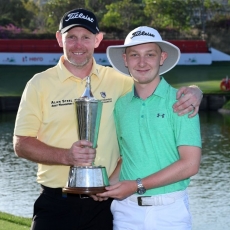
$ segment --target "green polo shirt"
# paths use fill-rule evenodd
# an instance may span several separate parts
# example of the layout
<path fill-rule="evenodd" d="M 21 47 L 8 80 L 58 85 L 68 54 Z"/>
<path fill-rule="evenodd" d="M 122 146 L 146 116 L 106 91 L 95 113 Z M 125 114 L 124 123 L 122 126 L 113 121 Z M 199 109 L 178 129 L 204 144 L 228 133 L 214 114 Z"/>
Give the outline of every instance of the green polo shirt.
<path fill-rule="evenodd" d="M 179 153 L 177 147 L 183 145 L 194 146 L 201 147 L 201 141 L 199 119 L 198 115 L 192 118 L 188 118 L 188 115 L 180 116 L 173 112 L 172 106 L 175 102 L 176 94 L 177 90 L 172 87 L 162 78 L 155 91 L 151 96 L 144 100 L 134 95 L 134 89 L 130 92 L 118 100 L 115 106 L 114 114 L 120 151 L 123 161 L 120 176 L 120 180 L 134 180 L 138 178 L 143 178 L 152 174 L 166 167 L 179 159 Z M 163 187 L 146 190 L 147 191 L 145 195 L 152 195 L 163 194 L 183 190 L 189 185 L 189 178 Z"/>
<path fill-rule="evenodd" d="M 55 66 L 35 75 L 27 84 L 23 93 L 17 115 L 14 132 L 15 135 L 36 137 L 39 140 L 48 145 L 56 147 L 69 149 L 73 143 L 79 139 L 77 131 L 77 122 L 75 112 L 74 101 L 82 95 L 85 89 L 86 79 L 82 79 L 76 76 L 67 70 L 63 63 L 63 57 L 61 57 L 59 63 Z M 106 167 L 108 175 L 112 173 L 116 165 L 120 155 L 116 135 L 115 124 L 113 116 L 113 111 L 115 103 L 119 97 L 131 90 L 133 82 L 131 78 L 121 74 L 109 67 L 105 67 L 97 64 L 94 59 L 93 67 L 90 74 L 91 78 L 91 89 L 95 98 L 103 102 L 102 114 L 101 119 L 98 140 L 98 144 L 95 162 L 95 165 L 101 165 Z M 59 165 L 54 165 L 38 164 L 37 182 L 46 186 L 54 188 L 65 186 L 68 179 L 69 170 L 69 166 Z"/>

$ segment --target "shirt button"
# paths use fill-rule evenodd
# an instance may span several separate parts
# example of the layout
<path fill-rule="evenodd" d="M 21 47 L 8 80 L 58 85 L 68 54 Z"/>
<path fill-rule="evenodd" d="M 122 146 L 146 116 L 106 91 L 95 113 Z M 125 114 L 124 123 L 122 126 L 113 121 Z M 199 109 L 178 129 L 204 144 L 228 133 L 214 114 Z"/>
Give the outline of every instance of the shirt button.
<path fill-rule="evenodd" d="M 141 118 L 144 118 L 144 115 L 141 115 Z"/>

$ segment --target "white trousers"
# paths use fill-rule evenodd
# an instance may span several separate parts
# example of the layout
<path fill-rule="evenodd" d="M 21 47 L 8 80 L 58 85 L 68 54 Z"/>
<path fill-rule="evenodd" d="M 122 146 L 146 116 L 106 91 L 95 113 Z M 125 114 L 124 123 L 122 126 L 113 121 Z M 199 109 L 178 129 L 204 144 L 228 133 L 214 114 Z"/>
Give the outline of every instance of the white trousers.
<path fill-rule="evenodd" d="M 145 198 L 146 200 L 143 204 L 151 204 L 151 206 L 139 206 L 137 200 L 137 195 L 133 195 L 123 200 L 114 200 L 111 205 L 111 210 L 114 218 L 113 223 L 113 230 L 192 230 L 191 216 L 189 206 L 187 191 L 186 190 L 182 192 L 169 193 L 162 195 Z"/>

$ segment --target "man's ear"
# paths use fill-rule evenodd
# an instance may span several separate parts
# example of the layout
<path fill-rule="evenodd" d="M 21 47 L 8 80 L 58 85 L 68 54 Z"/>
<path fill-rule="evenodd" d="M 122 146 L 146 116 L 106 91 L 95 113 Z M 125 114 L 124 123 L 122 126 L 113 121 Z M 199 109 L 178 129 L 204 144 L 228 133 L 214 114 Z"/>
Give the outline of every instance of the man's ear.
<path fill-rule="evenodd" d="M 161 67 L 166 59 L 167 59 L 168 55 L 167 53 L 163 51 L 161 54 L 160 66 L 161 64 Z"/>
<path fill-rule="evenodd" d="M 124 52 L 122 55 L 125 67 L 127 67 L 127 65 L 126 54 Z"/>
<path fill-rule="evenodd" d="M 95 48 L 97 48 L 100 44 L 100 43 L 103 39 L 103 33 L 99 32 L 101 33 L 96 34 L 95 43 L 94 49 Z"/>
<path fill-rule="evenodd" d="M 59 31 L 57 31 L 56 34 L 56 38 L 58 43 L 60 47 L 63 47 L 62 37 L 62 33 Z"/>

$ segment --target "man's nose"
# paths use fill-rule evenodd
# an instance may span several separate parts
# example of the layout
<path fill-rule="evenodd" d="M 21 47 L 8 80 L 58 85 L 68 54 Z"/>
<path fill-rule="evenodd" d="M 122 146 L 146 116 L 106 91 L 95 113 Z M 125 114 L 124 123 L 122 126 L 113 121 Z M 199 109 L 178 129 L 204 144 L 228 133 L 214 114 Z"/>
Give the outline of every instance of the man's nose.
<path fill-rule="evenodd" d="M 140 56 L 139 60 L 139 64 L 141 67 L 145 65 L 145 57 L 144 56 Z"/>

